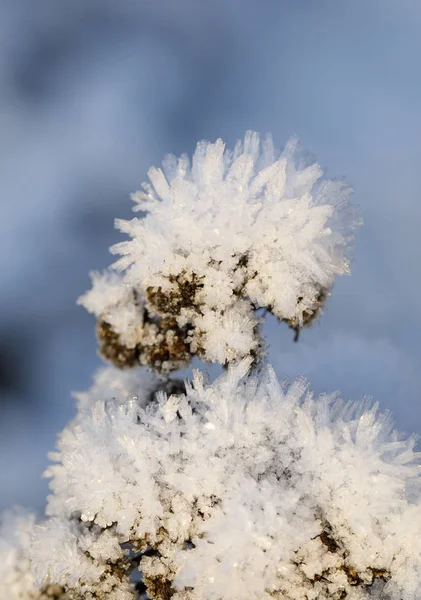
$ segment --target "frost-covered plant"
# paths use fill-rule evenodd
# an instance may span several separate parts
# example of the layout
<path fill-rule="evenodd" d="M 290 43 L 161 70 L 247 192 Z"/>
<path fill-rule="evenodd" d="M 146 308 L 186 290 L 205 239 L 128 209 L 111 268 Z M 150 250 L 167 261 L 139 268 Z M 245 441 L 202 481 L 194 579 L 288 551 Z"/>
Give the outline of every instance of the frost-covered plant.
<path fill-rule="evenodd" d="M 14 600 L 66 599 L 247 600 L 364 600 L 418 600 L 421 594 L 421 495 L 420 454 L 414 451 L 416 439 L 395 433 L 390 416 L 366 402 L 344 403 L 336 393 L 314 398 L 305 381 L 279 382 L 259 352 L 259 308 L 265 308 L 296 329 L 311 322 L 332 286 L 335 275 L 347 272 L 347 249 L 356 220 L 347 204 L 348 188 L 342 183 L 322 180 L 320 167 L 297 164 L 295 141 L 279 156 L 268 140 L 261 146 L 257 134 L 248 134 L 232 153 L 224 151 L 222 142 L 198 144 L 191 169 L 186 158 L 166 160 L 166 176 L 154 169 L 149 174 L 155 190 L 147 186 L 135 198 L 146 217 L 119 225 L 132 237 L 113 249 L 124 257 L 106 274 L 93 274 L 93 287 L 80 301 L 98 317 L 98 333 L 104 356 L 115 364 L 99 370 L 89 391 L 77 394 L 78 410 L 75 419 L 62 431 L 47 474 L 51 481 L 45 519 L 37 523 L 32 516 L 6 515 L 0 550 L 0 596 Z M 169 378 L 165 373 L 187 363 L 194 354 L 228 367 L 214 383 L 196 369 L 191 383 Z"/>
<path fill-rule="evenodd" d="M 198 143 L 191 165 L 187 156 L 167 156 L 161 169 L 151 168 L 148 173 L 151 183 L 142 184 L 143 190 L 134 194 L 135 210 L 145 211 L 143 217 L 129 221 L 117 220 L 115 225 L 132 238 L 114 246 L 111 252 L 122 255 L 109 272 L 92 274 L 93 286 L 79 301 L 99 319 L 98 331 L 103 355 L 119 366 L 141 363 L 165 372 L 182 367 L 195 353 L 210 362 L 231 363 L 250 355 L 258 356 L 261 345 L 256 311 L 263 307 L 295 328 L 309 323 L 320 308 L 332 285 L 336 275 L 348 272 L 347 248 L 357 221 L 347 200 L 352 190 L 342 181 L 324 180 L 322 170 L 317 163 L 307 165 L 299 156 L 297 140 L 292 138 L 282 153 L 275 150 L 270 136 L 261 142 L 257 133 L 248 132 L 243 142 L 237 142 L 234 151 L 227 151 L 222 141 Z"/>

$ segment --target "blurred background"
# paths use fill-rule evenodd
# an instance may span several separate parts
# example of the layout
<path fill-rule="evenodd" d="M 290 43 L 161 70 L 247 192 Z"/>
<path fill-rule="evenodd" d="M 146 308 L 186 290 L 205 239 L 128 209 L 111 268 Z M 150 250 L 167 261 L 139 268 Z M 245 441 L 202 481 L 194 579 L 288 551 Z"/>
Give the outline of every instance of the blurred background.
<path fill-rule="evenodd" d="M 365 224 L 355 243 L 353 274 L 337 282 L 322 318 L 294 344 L 292 331 L 271 321 L 267 327 L 271 359 L 280 377 L 305 374 L 316 392 L 340 390 L 345 399 L 369 395 L 393 412 L 399 429 L 421 433 L 421 313 L 420 302 L 421 216 L 420 185 L 421 163 L 421 5 L 416 0 L 63 0 L 0 0 L 0 509 L 17 503 L 42 512 L 48 485 L 41 477 L 58 433 L 75 412 L 71 391 L 86 389 L 98 364 L 93 318 L 76 305 L 76 298 L 90 286 L 88 271 L 103 268 L 112 261 L 107 248 L 121 238 L 113 228 L 114 217 L 131 218 L 129 193 L 139 188 L 149 166 L 159 164 L 165 152 L 193 152 L 197 140 L 223 138 L 230 146 L 248 129 L 272 133 L 276 144 L 282 147 L 291 134 L 299 134 L 303 147 L 312 153 L 333 178 L 344 176 L 355 186 L 354 201 L 360 205 Z"/>

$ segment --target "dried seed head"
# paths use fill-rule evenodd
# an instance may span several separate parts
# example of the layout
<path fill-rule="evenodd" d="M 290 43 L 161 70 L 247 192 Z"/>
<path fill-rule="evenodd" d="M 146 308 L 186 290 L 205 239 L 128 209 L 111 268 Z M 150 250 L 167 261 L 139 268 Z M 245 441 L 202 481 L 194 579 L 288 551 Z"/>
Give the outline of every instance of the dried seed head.
<path fill-rule="evenodd" d="M 145 334 L 141 342 L 138 346 L 139 358 L 139 363 L 150 367 L 156 371 L 166 373 L 183 367 L 189 363 L 192 357 L 190 350 L 190 346 L 187 340 L 188 336 L 186 328 L 180 328 L 174 319 L 159 319 L 145 327 Z"/>
<path fill-rule="evenodd" d="M 139 355 L 137 346 L 133 348 L 128 348 L 121 343 L 120 336 L 114 332 L 110 324 L 103 320 L 99 320 L 97 324 L 97 335 L 100 346 L 99 353 L 107 360 L 111 361 L 116 367 L 121 368 L 133 367 L 139 364 L 138 359 Z"/>
<path fill-rule="evenodd" d="M 129 348 L 123 344 L 120 337 L 105 320 L 100 320 L 97 325 L 97 334 L 100 344 L 100 354 L 119 368 L 130 368 L 140 365 L 147 366 L 159 372 L 167 373 L 185 366 L 192 359 L 186 328 L 180 328 L 174 319 L 150 319 L 146 312 L 144 320 L 141 340 L 133 348 Z"/>
<path fill-rule="evenodd" d="M 169 289 L 165 290 L 160 286 L 158 287 L 149 286 L 146 291 L 146 296 L 151 308 L 159 314 L 174 317 L 179 316 L 182 310 L 192 310 L 196 312 L 199 310 L 200 302 L 197 296 L 197 292 L 203 288 L 203 283 L 195 273 L 188 274 L 184 271 L 177 275 L 169 275 L 168 280 L 171 285 Z"/>

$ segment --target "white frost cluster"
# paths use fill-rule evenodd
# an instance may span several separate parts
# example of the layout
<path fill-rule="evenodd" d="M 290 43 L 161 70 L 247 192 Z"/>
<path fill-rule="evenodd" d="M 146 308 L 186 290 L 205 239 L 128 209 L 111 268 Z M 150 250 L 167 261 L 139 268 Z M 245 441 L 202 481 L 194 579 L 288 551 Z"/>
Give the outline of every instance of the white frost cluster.
<path fill-rule="evenodd" d="M 97 600 L 98 598 L 110 600 L 133 600 L 133 588 L 124 574 L 120 574 L 125 556 L 113 529 L 103 530 L 92 525 L 88 527 L 76 520 L 52 518 L 46 522 L 27 529 L 26 534 L 29 542 L 25 551 L 28 556 L 36 558 L 30 562 L 31 575 L 42 590 L 46 588 L 52 583 L 71 592 L 63 597 L 67 600 Z"/>
<path fill-rule="evenodd" d="M 9 510 L 0 515 L 0 598 L 6 600 L 26 600 L 38 598 L 38 593 L 30 570 L 28 558 L 24 557 L 23 548 L 19 540 L 19 529 L 33 524 L 34 517 L 18 510 Z"/>
<path fill-rule="evenodd" d="M 122 257 L 105 274 L 92 273 L 93 287 L 79 301 L 99 318 L 97 329 L 102 354 L 120 367 L 144 364 L 164 373 L 184 365 L 194 354 L 229 367 L 212 385 L 198 371 L 184 388 L 179 380 L 162 379 L 136 368 L 128 372 L 109 367 L 99 370 L 90 391 L 78 394 L 78 415 L 62 433 L 46 474 L 51 480 L 45 521 L 37 524 L 32 517 L 13 516 L 0 532 L 0 595 L 15 600 L 131 600 L 145 591 L 154 600 L 416 600 L 421 597 L 421 454 L 414 451 L 416 439 L 395 433 L 391 419 L 366 401 L 345 404 L 335 393 L 314 398 L 303 379 L 279 384 L 271 367 L 255 369 L 260 347 L 258 308 L 265 308 L 295 328 L 309 323 L 320 308 L 336 276 L 348 272 L 348 247 L 357 221 L 348 201 L 350 190 L 343 182 L 323 179 L 320 165 L 300 162 L 295 139 L 279 154 L 270 140 L 249 132 L 231 153 L 221 141 L 199 143 L 190 166 L 187 156 L 166 158 L 163 169 L 150 169 L 150 182 L 133 197 L 144 218 L 116 223 L 131 239 L 112 247 Z"/>
<path fill-rule="evenodd" d="M 143 328 L 143 303 L 136 298 L 132 287 L 128 285 L 120 274 L 110 271 L 106 271 L 102 274 L 97 272 L 91 272 L 92 289 L 78 299 L 78 304 L 82 305 L 90 312 L 106 321 L 120 337 L 122 343 L 129 348 L 134 348 L 142 336 Z"/>
<path fill-rule="evenodd" d="M 257 133 L 248 132 L 242 142 L 238 141 L 233 151 L 227 150 L 221 138 L 214 143 L 202 141 L 198 144 L 191 163 L 187 156 L 167 156 L 163 163 L 163 169 L 151 168 L 148 173 L 150 182 L 142 185 L 143 190 L 134 194 L 135 209 L 147 213 L 129 221 L 117 220 L 115 226 L 131 238 L 112 247 L 112 252 L 122 256 L 112 267 L 124 273 L 122 298 L 114 291 L 115 275 L 105 275 L 102 281 L 95 276 L 93 289 L 80 301 L 98 316 L 111 312 L 111 321 L 124 340 L 142 339 L 134 329 L 143 324 L 131 318 L 136 312 L 130 299 L 130 289 L 142 296 L 151 314 L 174 317 L 181 328 L 188 326 L 185 340 L 193 353 L 199 353 L 208 360 L 219 362 L 239 360 L 258 349 L 254 311 L 260 307 L 269 308 L 278 318 L 303 323 L 303 317 L 317 310 L 320 294 L 328 292 L 336 276 L 348 272 L 348 247 L 358 221 L 348 201 L 351 190 L 343 181 L 325 179 L 318 163 L 308 165 L 300 159 L 297 140 L 291 139 L 281 154 L 275 149 L 270 136 L 261 141 Z M 117 319 L 115 307 L 118 303 L 126 316 Z"/>
<path fill-rule="evenodd" d="M 346 404 L 335 394 L 313 398 L 304 380 L 280 384 L 269 366 L 261 378 L 247 373 L 251 360 L 245 360 L 209 385 L 197 371 L 185 395 L 161 395 L 146 404 L 142 371 L 134 371 L 129 386 L 124 378 L 117 395 L 119 371 L 110 373 L 116 389 L 109 389 L 105 370 L 95 383 L 93 394 L 83 394 L 76 419 L 60 436 L 54 464 L 48 470 L 53 494 L 49 498 L 47 514 L 51 517 L 32 533 L 33 572 L 40 582 L 45 573 L 58 584 L 94 591 L 97 584 L 115 586 L 119 582 L 102 577 L 106 564 L 120 559 L 119 544 L 129 542 L 137 548 L 155 547 L 159 552 L 145 555 L 139 565 L 145 580 L 172 581 L 174 600 L 281 600 L 362 599 L 417 600 L 421 594 L 421 483 L 419 457 L 413 450 L 415 439 L 403 439 L 394 431 L 390 418 L 366 403 Z M 75 519 L 86 533 L 75 536 L 71 522 Z M 130 598 L 130 587 L 120 590 Z M 137 394 L 134 385 L 134 377 L 139 377 Z M 129 397 L 123 398 L 125 386 Z"/>

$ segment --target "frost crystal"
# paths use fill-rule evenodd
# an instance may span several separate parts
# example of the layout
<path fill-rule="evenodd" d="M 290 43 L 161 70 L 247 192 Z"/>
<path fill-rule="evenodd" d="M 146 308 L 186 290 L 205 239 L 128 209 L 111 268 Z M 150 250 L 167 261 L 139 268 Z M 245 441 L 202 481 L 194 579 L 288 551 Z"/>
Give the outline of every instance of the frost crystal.
<path fill-rule="evenodd" d="M 17 510 L 10 510 L 3 513 L 0 517 L 0 598 L 10 600 L 28 600 L 31 598 L 38 598 L 38 593 L 32 575 L 29 571 L 29 560 L 23 556 L 23 550 L 18 538 L 18 530 L 20 526 L 33 522 L 33 517 Z"/>
<path fill-rule="evenodd" d="M 258 133 L 248 132 L 243 142 L 238 141 L 233 151 L 226 150 L 222 141 L 198 143 L 191 165 L 187 156 L 167 156 L 161 169 L 151 168 L 148 174 L 151 183 L 144 183 L 141 191 L 134 194 L 135 209 L 147 213 L 130 221 L 116 220 L 116 226 L 132 238 L 114 246 L 111 252 L 122 255 L 113 267 L 124 273 L 120 284 L 117 274 L 94 275 L 94 287 L 81 300 L 85 307 L 101 319 L 99 334 L 103 354 L 112 360 L 123 351 L 118 346 L 137 349 L 137 356 L 132 354 L 120 361 L 129 365 L 138 362 L 166 372 L 179 367 L 194 354 L 221 363 L 238 361 L 251 354 L 258 355 L 259 333 L 255 310 L 265 307 L 294 328 L 309 324 L 320 309 L 337 275 L 348 273 L 348 247 L 358 220 L 347 202 L 351 191 L 344 182 L 324 179 L 322 170 L 317 163 L 308 165 L 300 160 L 296 138 L 291 140 L 281 154 L 275 150 L 270 136 L 261 142 Z M 111 337 L 112 350 L 103 340 Z"/>
<path fill-rule="evenodd" d="M 87 310 L 104 319 L 112 328 L 120 338 L 123 345 L 130 349 L 135 347 L 143 328 L 143 306 L 138 300 L 132 288 L 126 284 L 121 276 L 114 272 L 106 272 L 102 274 L 94 271 L 91 275 L 93 285 L 91 290 L 79 298 L 78 303 L 84 305 Z"/>
<path fill-rule="evenodd" d="M 51 580 L 70 589 L 76 585 L 93 593 L 99 585 L 127 593 L 123 583 L 107 577 L 106 565 L 121 560 L 120 546 L 129 545 L 138 552 L 143 579 L 151 597 L 197 600 L 336 599 L 388 598 L 392 600 L 415 600 L 421 593 L 421 507 L 419 455 L 413 452 L 414 438 L 404 439 L 393 431 L 391 419 L 366 403 L 346 404 L 335 393 L 314 399 L 303 380 L 280 384 L 270 368 L 260 377 L 247 374 L 251 359 L 239 363 L 211 385 L 196 371 L 192 384 L 186 384 L 186 395 L 161 395 L 145 403 L 143 374 L 134 370 L 127 400 L 95 385 L 93 391 L 84 395 L 75 422 L 61 433 L 54 464 L 48 470 L 53 493 L 46 509 L 51 518 L 32 535 L 34 575 L 49 573 Z M 118 387 L 117 370 L 111 377 Z M 133 395 L 137 376 L 139 392 Z M 121 389 L 127 385 L 124 372 Z M 85 533 L 75 536 L 75 527 Z"/>

